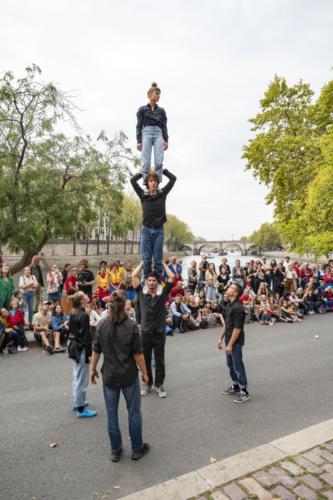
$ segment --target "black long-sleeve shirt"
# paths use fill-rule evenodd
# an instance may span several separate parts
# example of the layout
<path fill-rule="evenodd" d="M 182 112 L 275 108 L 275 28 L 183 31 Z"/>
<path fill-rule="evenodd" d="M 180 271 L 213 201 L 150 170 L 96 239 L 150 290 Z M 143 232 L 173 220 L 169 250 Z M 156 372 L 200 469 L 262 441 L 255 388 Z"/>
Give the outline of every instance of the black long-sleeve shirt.
<path fill-rule="evenodd" d="M 167 195 L 171 190 L 176 181 L 176 176 L 164 168 L 163 174 L 169 178 L 169 183 L 154 195 L 150 195 L 149 193 L 145 193 L 143 189 L 139 185 L 137 181 L 143 176 L 140 172 L 131 178 L 131 183 L 141 202 L 143 215 L 142 225 L 152 228 L 157 228 L 162 226 L 167 221 L 165 204 Z"/>
<path fill-rule="evenodd" d="M 162 131 L 163 138 L 165 142 L 169 142 L 168 141 L 167 118 L 165 110 L 156 104 L 153 109 L 149 104 L 140 107 L 137 113 L 137 124 L 136 129 L 137 143 L 140 144 L 142 143 L 142 131 L 143 127 L 148 126 L 158 126 Z"/>

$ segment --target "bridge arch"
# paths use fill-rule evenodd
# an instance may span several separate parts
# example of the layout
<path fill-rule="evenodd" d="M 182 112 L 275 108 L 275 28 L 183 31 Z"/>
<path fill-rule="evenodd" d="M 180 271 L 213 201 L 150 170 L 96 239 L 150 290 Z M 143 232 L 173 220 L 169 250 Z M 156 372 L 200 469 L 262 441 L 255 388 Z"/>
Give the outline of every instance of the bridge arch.
<path fill-rule="evenodd" d="M 235 249 L 239 250 L 242 255 L 244 251 L 244 249 L 240 244 L 236 242 L 222 242 L 223 250 L 230 250 Z"/>
<path fill-rule="evenodd" d="M 203 248 L 207 247 L 207 251 L 217 252 L 218 254 L 219 250 L 218 246 L 215 245 L 211 243 L 208 242 L 203 244 L 198 248 L 198 253 L 200 254 Z"/>

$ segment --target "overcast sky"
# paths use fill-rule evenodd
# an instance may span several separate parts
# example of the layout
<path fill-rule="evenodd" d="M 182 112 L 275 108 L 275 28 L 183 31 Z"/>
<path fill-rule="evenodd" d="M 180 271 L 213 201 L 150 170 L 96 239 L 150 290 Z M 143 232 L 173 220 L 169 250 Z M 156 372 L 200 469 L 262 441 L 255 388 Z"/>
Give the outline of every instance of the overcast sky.
<path fill-rule="evenodd" d="M 164 165 L 177 175 L 178 180 L 168 198 L 167 210 L 187 222 L 194 234 L 210 239 L 230 239 L 249 234 L 262 223 L 272 220 L 272 207 L 265 205 L 266 190 L 245 171 L 241 148 L 250 138 L 248 119 L 258 111 L 260 98 L 275 74 L 286 77 L 290 85 L 301 78 L 318 91 L 332 77 L 333 55 L 332 31 L 333 23 L 333 2 L 329 0 L 170 0 L 166 2 L 146 0 L 59 0 L 55 1 L 35 0 L 0 0 L 0 71 L 11 70 L 21 75 L 28 64 L 34 62 L 43 69 L 43 80 L 53 80 L 64 90 L 75 90 L 79 93 L 76 102 L 84 110 L 77 116 L 84 131 L 93 135 L 103 129 L 110 135 L 121 129 L 128 135 L 131 148 L 135 148 L 136 111 L 139 106 L 146 103 L 146 93 L 151 82 L 157 81 L 162 90 L 160 104 L 167 110 L 170 141 Z"/>

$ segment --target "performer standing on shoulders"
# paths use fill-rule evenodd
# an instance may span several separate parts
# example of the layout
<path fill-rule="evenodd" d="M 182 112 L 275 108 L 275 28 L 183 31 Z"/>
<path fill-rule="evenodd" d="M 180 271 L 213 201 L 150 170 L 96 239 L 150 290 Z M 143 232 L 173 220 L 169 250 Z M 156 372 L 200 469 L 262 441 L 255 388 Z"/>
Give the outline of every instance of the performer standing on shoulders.
<path fill-rule="evenodd" d="M 242 357 L 242 350 L 244 343 L 244 333 L 245 311 L 239 299 L 243 292 L 242 287 L 238 284 L 233 284 L 228 287 L 228 297 L 230 301 L 226 310 L 225 325 L 223 325 L 220 337 L 217 344 L 218 349 L 222 349 L 223 338 L 225 338 L 226 352 L 226 359 L 232 381 L 232 385 L 222 392 L 223 394 L 234 396 L 234 402 L 239 404 L 247 402 L 250 398 L 247 387 L 247 378 L 245 368 Z"/>
<path fill-rule="evenodd" d="M 158 176 L 153 172 L 148 174 L 147 178 L 148 190 L 148 194 L 145 194 L 143 189 L 139 186 L 138 181 L 142 176 L 141 172 L 132 177 L 131 183 L 135 191 L 139 197 L 142 205 L 143 217 L 141 233 L 141 252 L 144 265 L 144 275 L 146 279 L 152 269 L 152 257 L 154 260 L 154 271 L 161 277 L 163 270 L 162 260 L 163 256 L 163 247 L 164 233 L 163 224 L 167 221 L 165 204 L 167 195 L 171 190 L 176 180 L 176 176 L 164 168 L 163 173 L 169 178 L 169 182 L 160 190 L 158 190 L 159 180 Z"/>
<path fill-rule="evenodd" d="M 137 124 L 136 128 L 137 142 L 137 149 L 142 152 L 142 175 L 145 184 L 150 167 L 152 148 L 154 148 L 154 159 L 155 171 L 161 183 L 162 180 L 164 151 L 168 149 L 168 142 L 167 119 L 165 110 L 157 105 L 161 92 L 156 83 L 154 81 L 147 93 L 149 100 L 148 104 L 140 107 L 137 113 Z"/>

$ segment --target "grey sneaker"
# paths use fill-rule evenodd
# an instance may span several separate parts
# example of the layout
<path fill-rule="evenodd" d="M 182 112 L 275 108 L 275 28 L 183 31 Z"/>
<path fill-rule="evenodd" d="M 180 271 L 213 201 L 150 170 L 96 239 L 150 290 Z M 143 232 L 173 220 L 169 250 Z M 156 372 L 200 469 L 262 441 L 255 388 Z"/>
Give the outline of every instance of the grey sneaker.
<path fill-rule="evenodd" d="M 235 403 L 240 404 L 245 403 L 251 399 L 250 395 L 246 392 L 242 391 L 240 391 L 233 401 Z"/>
<path fill-rule="evenodd" d="M 145 384 L 141 386 L 141 396 L 145 396 L 149 395 L 151 391 L 151 387 L 148 385 Z"/>
<path fill-rule="evenodd" d="M 241 389 L 235 389 L 234 385 L 233 385 L 228 388 L 223 390 L 222 393 L 224 395 L 235 395 L 239 394 L 240 390 Z"/>
<path fill-rule="evenodd" d="M 156 393 L 157 393 L 160 398 L 164 398 L 167 397 L 167 393 L 164 388 L 163 386 L 159 386 L 159 387 L 154 386 L 153 388 Z"/>

